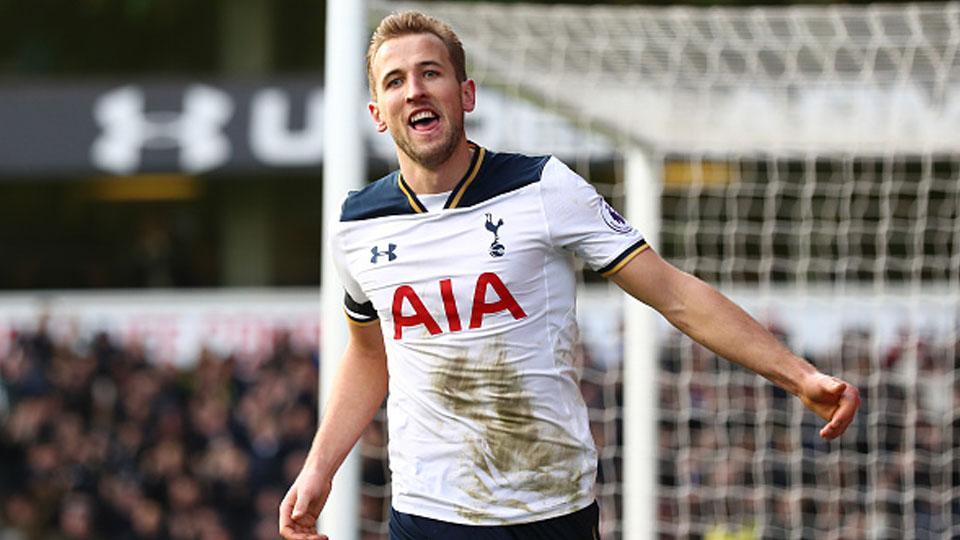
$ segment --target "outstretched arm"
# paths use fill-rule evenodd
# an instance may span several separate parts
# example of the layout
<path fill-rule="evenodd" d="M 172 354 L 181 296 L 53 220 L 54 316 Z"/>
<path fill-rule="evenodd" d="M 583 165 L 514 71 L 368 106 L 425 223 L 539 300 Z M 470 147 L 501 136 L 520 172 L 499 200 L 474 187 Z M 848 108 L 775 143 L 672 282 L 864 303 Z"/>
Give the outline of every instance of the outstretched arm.
<path fill-rule="evenodd" d="M 388 378 L 382 333 L 378 324 L 363 326 L 351 324 L 348 343 L 334 381 L 332 394 L 328 400 L 322 420 L 302 469 L 281 503 L 279 527 L 281 536 L 288 540 L 326 540 L 327 536 L 318 534 L 316 528 L 317 519 L 326 502 L 334 475 L 377 411 L 386 395 Z"/>
<path fill-rule="evenodd" d="M 791 352 L 747 313 L 723 295 L 699 279 L 675 268 L 649 249 L 637 256 L 612 277 L 613 281 L 628 293 L 657 310 L 678 329 L 720 356 L 735 362 L 763 376 L 801 399 L 804 405 L 829 423 L 820 431 L 821 438 L 835 439 L 845 431 L 852 421 L 860 402 L 859 393 L 855 387 L 834 377 L 818 372 L 814 366 Z"/>

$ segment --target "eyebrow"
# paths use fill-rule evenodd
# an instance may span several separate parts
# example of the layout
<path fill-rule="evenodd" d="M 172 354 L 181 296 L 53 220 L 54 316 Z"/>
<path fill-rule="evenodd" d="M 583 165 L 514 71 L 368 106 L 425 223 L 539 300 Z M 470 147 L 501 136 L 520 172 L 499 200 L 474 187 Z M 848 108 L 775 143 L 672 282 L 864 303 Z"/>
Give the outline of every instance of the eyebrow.
<path fill-rule="evenodd" d="M 416 64 L 416 67 L 438 67 L 442 68 L 443 66 L 439 61 L 433 60 L 424 60 Z M 383 85 L 387 81 L 393 76 L 398 73 L 402 71 L 400 68 L 395 68 L 384 75 L 380 80 L 380 84 Z"/>

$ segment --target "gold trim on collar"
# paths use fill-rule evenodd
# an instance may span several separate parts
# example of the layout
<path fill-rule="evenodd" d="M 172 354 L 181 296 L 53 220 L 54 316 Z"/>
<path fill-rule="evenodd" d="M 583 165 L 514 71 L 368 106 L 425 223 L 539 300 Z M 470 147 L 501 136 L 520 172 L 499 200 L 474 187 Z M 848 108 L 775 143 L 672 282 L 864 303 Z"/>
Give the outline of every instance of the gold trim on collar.
<path fill-rule="evenodd" d="M 416 213 L 424 213 L 425 209 L 421 205 L 416 197 L 408 190 L 405 182 L 402 177 L 402 174 L 398 172 L 397 177 L 397 182 L 398 186 L 407 198 L 410 205 Z"/>
<path fill-rule="evenodd" d="M 461 199 L 470 185 L 476 177 L 479 171 L 485 155 L 486 150 L 482 147 L 478 147 L 479 154 L 469 175 L 455 195 L 452 199 L 448 208 L 456 208 L 458 205 Z"/>

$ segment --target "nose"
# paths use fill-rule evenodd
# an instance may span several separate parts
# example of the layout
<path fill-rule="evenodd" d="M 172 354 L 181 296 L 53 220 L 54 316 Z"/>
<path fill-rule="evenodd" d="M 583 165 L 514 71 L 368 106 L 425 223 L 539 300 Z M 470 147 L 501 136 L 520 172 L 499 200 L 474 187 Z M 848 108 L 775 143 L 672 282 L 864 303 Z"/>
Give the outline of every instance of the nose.
<path fill-rule="evenodd" d="M 425 95 L 426 93 L 424 82 L 421 77 L 411 77 L 408 82 L 406 90 L 406 101 L 415 101 Z"/>

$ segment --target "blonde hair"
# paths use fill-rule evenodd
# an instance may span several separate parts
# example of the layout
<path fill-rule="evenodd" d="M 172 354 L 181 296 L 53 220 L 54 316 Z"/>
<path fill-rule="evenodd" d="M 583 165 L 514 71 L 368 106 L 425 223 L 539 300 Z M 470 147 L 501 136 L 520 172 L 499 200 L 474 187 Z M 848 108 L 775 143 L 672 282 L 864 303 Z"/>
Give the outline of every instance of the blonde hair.
<path fill-rule="evenodd" d="M 372 66 L 373 58 L 381 46 L 388 40 L 408 35 L 429 33 L 438 37 L 445 45 L 454 68 L 457 79 L 462 82 L 467 80 L 465 54 L 461 41 L 451 27 L 442 21 L 428 15 L 414 11 L 405 11 L 391 14 L 382 20 L 373 34 L 366 55 L 368 79 L 371 95 L 376 97 L 376 82 L 373 77 Z"/>

